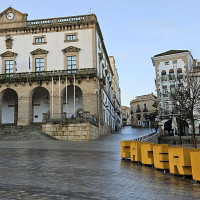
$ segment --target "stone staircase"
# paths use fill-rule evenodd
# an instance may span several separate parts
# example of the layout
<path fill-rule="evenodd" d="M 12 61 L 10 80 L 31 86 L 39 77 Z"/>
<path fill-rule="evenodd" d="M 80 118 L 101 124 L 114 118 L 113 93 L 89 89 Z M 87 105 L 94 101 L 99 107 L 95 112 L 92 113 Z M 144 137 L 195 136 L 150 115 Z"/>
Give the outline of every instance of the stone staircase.
<path fill-rule="evenodd" d="M 42 125 L 38 124 L 34 124 L 36 125 L 18 126 L 0 126 L 0 141 L 16 141 L 33 140 L 55 140 L 55 138 L 51 137 L 52 136 L 46 134 L 42 132 Z"/>

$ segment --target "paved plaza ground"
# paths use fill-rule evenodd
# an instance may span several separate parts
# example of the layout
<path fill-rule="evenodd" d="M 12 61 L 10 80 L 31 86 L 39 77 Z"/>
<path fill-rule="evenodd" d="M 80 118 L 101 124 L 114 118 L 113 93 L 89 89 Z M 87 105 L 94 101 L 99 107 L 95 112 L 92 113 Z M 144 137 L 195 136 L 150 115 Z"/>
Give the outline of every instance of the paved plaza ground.
<path fill-rule="evenodd" d="M 188 200 L 193 199 L 200 199 L 200 184 L 195 183 L 192 179 L 186 179 L 163 172 L 152 168 L 127 161 L 121 160 L 120 155 L 120 140 L 133 139 L 143 134 L 144 135 L 151 132 L 150 130 L 134 129 L 127 127 L 118 132 L 102 138 L 98 140 L 89 142 L 75 142 L 50 140 L 36 141 L 26 141 L 0 142 L 0 200 L 23 199 L 31 200 L 34 199 L 50 199 L 54 200 L 58 199 L 81 200 L 107 200 L 111 199 L 116 200 L 152 199 L 165 200 L 184 199 Z"/>

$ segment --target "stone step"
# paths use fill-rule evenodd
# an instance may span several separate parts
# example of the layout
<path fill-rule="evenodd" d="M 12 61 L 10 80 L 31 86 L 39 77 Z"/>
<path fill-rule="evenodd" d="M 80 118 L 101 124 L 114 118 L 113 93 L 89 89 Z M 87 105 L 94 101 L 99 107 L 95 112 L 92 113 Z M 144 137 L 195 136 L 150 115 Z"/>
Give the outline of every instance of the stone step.
<path fill-rule="evenodd" d="M 31 140 L 50 140 L 54 139 L 54 140 L 56 139 L 47 134 L 42 132 L 42 128 L 41 125 L 29 125 L 27 126 L 1 126 L 0 129 L 0 141 L 14 141 Z"/>

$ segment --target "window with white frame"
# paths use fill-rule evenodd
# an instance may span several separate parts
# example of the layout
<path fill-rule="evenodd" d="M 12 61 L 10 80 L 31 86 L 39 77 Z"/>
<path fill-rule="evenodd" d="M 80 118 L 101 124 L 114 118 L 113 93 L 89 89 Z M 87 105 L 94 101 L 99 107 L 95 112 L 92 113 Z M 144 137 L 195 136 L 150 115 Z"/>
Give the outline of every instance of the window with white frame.
<path fill-rule="evenodd" d="M 34 36 L 33 39 L 33 45 L 37 45 L 46 44 L 46 36 L 45 35 L 42 35 L 38 36 Z"/>
<path fill-rule="evenodd" d="M 45 41 L 44 37 L 38 37 L 40 38 L 35 38 L 35 43 L 44 43 Z"/>
<path fill-rule="evenodd" d="M 13 73 L 13 72 L 14 68 L 13 70 L 14 65 L 14 61 L 12 60 L 6 60 L 5 63 L 5 73 L 8 74 Z"/>
<path fill-rule="evenodd" d="M 74 34 L 70 34 L 72 35 L 67 35 L 66 37 L 67 41 L 76 40 L 76 35 Z"/>
<path fill-rule="evenodd" d="M 76 32 L 74 33 L 66 33 L 65 36 L 64 42 L 71 42 L 78 41 L 78 33 Z"/>
<path fill-rule="evenodd" d="M 76 67 L 76 56 L 67 56 L 67 70 L 69 70 L 69 72 L 73 73 L 77 72 L 75 71 Z"/>
<path fill-rule="evenodd" d="M 35 72 L 45 71 L 44 70 L 44 58 L 36 58 L 35 61 Z"/>

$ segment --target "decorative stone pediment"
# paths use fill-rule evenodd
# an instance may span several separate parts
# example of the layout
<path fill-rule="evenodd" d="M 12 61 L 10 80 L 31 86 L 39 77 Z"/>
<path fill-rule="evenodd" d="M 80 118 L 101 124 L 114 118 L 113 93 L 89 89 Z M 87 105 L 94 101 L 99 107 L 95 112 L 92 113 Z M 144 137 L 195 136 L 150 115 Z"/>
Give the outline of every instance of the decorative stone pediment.
<path fill-rule="evenodd" d="M 15 57 L 19 54 L 9 51 L 5 51 L 7 52 L 2 53 L 0 56 L 3 57 Z"/>
<path fill-rule="evenodd" d="M 70 46 L 62 50 L 64 52 L 62 53 L 75 52 L 79 52 L 80 50 L 81 49 L 73 46 Z"/>
<path fill-rule="evenodd" d="M 15 9 L 11 7 L 9 7 L 1 13 L 0 14 L 0 29 L 14 28 L 23 27 L 25 26 L 27 21 L 27 16 L 28 16 L 25 12 L 24 14 Z"/>
<path fill-rule="evenodd" d="M 31 52 L 30 51 L 31 55 L 35 55 L 48 54 L 48 52 L 49 51 L 45 50 L 39 48 L 35 50 Z"/>

